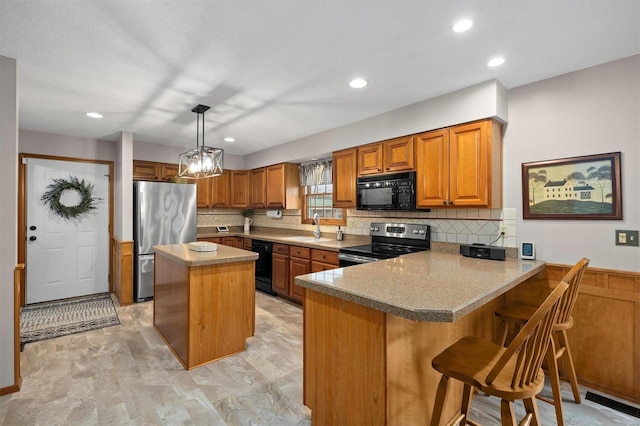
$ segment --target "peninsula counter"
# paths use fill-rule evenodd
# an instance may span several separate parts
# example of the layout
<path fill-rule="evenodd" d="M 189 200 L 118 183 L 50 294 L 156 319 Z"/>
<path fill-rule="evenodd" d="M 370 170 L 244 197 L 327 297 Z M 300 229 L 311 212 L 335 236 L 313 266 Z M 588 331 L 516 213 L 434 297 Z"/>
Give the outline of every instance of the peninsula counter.
<path fill-rule="evenodd" d="M 255 334 L 255 260 L 259 257 L 256 253 L 218 244 L 216 252 L 198 252 L 190 250 L 187 244 L 171 245 L 155 246 L 154 297 L 154 327 L 186 370 L 190 369 L 245 350 L 247 338 Z"/>
<path fill-rule="evenodd" d="M 304 402 L 312 411 L 314 424 L 358 424 L 423 425 L 429 422 L 440 374 L 430 366 L 433 357 L 463 336 L 470 334 L 492 340 L 498 331 L 498 322 L 494 318 L 494 311 L 504 304 L 504 294 L 544 269 L 544 262 L 512 259 L 497 261 L 466 258 L 459 255 L 433 252 L 421 252 L 383 261 L 314 273 L 296 277 L 296 284 L 305 287 L 304 314 Z M 449 393 L 445 418 L 451 415 L 460 402 L 461 386 L 454 382 Z"/>

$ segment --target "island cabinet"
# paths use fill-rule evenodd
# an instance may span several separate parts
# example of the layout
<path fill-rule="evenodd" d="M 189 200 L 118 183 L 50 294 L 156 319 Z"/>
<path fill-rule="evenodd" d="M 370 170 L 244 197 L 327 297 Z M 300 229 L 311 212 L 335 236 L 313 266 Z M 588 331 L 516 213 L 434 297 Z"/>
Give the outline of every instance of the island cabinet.
<path fill-rule="evenodd" d="M 403 137 L 358 147 L 358 176 L 402 171 L 413 170 L 414 166 L 414 146 L 413 135 Z"/>
<path fill-rule="evenodd" d="M 224 208 L 229 207 L 229 188 L 230 180 L 229 178 L 230 172 L 226 169 L 223 174 L 219 176 L 196 180 L 197 190 L 197 208 Z"/>
<path fill-rule="evenodd" d="M 250 206 L 250 176 L 249 171 L 231 171 L 229 178 L 230 182 L 229 207 L 236 208 L 245 208 Z"/>
<path fill-rule="evenodd" d="M 153 321 L 154 327 L 185 369 L 190 369 L 245 350 L 247 339 L 255 334 L 255 283 L 254 278 L 256 253 L 220 245 L 215 252 L 197 252 L 189 250 L 188 244 L 155 246 L 154 312 Z"/>
<path fill-rule="evenodd" d="M 493 314 L 504 302 L 506 293 L 544 269 L 544 262 L 509 259 L 503 262 L 493 262 L 461 257 L 453 254 L 423 252 L 357 266 L 313 273 L 297 277 L 295 282 L 304 287 L 304 404 L 312 410 L 313 424 L 422 425 L 429 424 L 441 374 L 431 367 L 431 359 L 463 336 L 470 335 L 496 341 L 499 335 L 499 323 Z M 462 384 L 451 380 L 443 417 L 450 419 L 461 402 Z"/>
<path fill-rule="evenodd" d="M 475 207 L 498 208 L 502 206 L 502 132 L 500 124 L 491 120 L 485 120 L 420 134 L 416 136 L 416 208 L 447 207 Z"/>
<path fill-rule="evenodd" d="M 356 191 L 357 167 L 357 148 L 353 148 L 344 150 L 333 152 L 332 178 L 333 186 L 333 206 L 336 208 L 351 208 L 356 207 Z"/>

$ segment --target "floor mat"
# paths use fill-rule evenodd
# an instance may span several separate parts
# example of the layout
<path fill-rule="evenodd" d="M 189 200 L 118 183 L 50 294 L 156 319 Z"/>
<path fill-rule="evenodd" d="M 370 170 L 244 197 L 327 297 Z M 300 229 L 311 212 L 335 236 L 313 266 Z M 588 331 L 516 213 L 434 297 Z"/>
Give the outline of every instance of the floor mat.
<path fill-rule="evenodd" d="M 121 324 L 109 293 L 93 295 L 41 303 L 23 307 L 20 314 L 21 348 L 28 343 L 50 339 L 58 337 Z"/>

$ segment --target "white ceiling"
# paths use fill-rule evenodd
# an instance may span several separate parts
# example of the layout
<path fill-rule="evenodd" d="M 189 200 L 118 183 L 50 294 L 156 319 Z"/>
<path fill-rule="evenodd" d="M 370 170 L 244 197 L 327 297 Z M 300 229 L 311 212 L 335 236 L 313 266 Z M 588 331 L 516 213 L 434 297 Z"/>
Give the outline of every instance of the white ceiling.
<path fill-rule="evenodd" d="M 467 0 L 463 1 L 341 0 L 157 0 L 80 1 L 60 0 L 0 0 L 0 55 L 17 59 L 19 67 L 19 128 L 72 136 L 115 140 L 121 131 L 133 131 L 134 139 L 189 148 L 196 146 L 196 114 L 190 110 L 199 103 L 213 107 L 205 116 L 205 145 L 223 147 L 227 153 L 245 155 L 495 78 L 510 88 L 640 53 L 640 0 Z M 465 34 L 450 31 L 455 20 L 470 17 L 475 25 Z M 368 88 L 354 91 L 346 83 L 357 75 L 370 80 Z M 499 68 L 487 68 L 488 59 L 502 54 L 507 62 Z M 105 118 L 97 120 L 85 117 L 85 111 L 99 111 Z M 227 135 L 236 138 L 235 144 L 221 141 Z"/>

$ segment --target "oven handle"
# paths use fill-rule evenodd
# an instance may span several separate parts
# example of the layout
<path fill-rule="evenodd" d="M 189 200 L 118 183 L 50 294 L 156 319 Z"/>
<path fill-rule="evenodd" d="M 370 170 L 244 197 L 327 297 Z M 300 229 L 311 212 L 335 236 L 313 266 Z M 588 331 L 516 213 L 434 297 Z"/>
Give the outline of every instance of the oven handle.
<path fill-rule="evenodd" d="M 363 263 L 369 263 L 374 262 L 380 260 L 380 259 L 362 256 L 350 254 L 343 253 L 339 253 L 338 255 L 338 259 L 340 260 L 344 260 L 350 262 L 362 264 Z"/>

